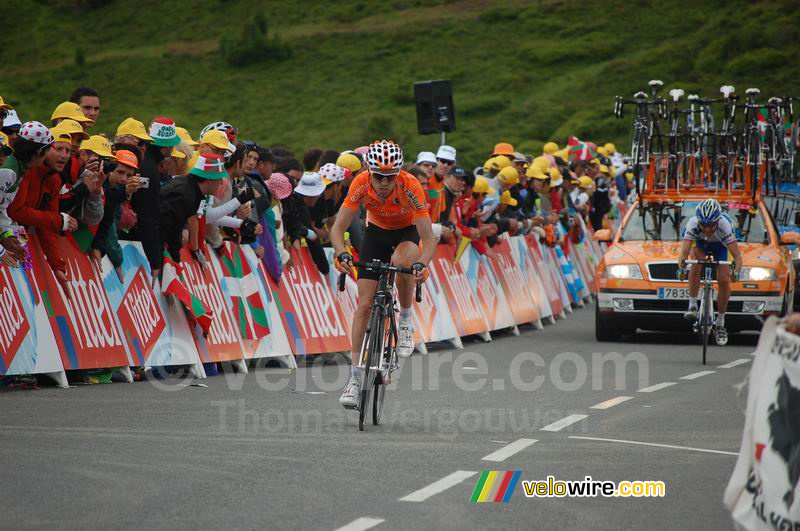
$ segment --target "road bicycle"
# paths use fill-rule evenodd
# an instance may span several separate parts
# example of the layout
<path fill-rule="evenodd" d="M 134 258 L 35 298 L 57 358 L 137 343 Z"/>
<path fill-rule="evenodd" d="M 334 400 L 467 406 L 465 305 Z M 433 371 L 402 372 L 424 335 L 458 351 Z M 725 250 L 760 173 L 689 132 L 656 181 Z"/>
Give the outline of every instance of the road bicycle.
<path fill-rule="evenodd" d="M 712 331 L 715 336 L 715 341 L 718 346 L 723 346 L 727 344 L 727 334 L 716 328 L 714 318 L 714 294 L 712 286 L 715 277 L 714 273 L 717 267 L 721 265 L 733 266 L 733 261 L 714 261 L 712 256 L 703 260 L 685 260 L 685 269 L 679 270 L 679 280 L 686 280 L 691 266 L 697 264 L 702 264 L 700 294 L 700 305 L 696 319 L 693 324 L 693 332 L 698 333 L 702 348 L 702 363 L 706 366 L 708 339 Z"/>
<path fill-rule="evenodd" d="M 396 347 L 398 336 L 396 317 L 397 310 L 394 295 L 394 281 L 397 273 L 414 275 L 414 269 L 394 266 L 376 259 L 370 262 L 353 262 L 353 266 L 362 271 L 369 271 L 379 274 L 378 285 L 370 311 L 367 327 L 361 348 L 360 366 L 362 370 L 361 388 L 355 409 L 359 411 L 359 430 L 363 431 L 366 417 L 372 401 L 372 425 L 378 425 L 382 417 L 386 388 L 390 383 L 392 375 L 398 368 Z M 341 273 L 338 282 L 338 291 L 344 291 L 347 274 Z M 421 302 L 421 283 L 417 283 L 415 296 L 416 302 Z"/>

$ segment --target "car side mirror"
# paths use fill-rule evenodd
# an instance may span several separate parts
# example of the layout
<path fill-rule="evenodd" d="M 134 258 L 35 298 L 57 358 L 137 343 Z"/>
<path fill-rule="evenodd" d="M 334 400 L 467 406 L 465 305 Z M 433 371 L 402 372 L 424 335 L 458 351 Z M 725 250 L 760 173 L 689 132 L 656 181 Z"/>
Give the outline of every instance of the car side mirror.
<path fill-rule="evenodd" d="M 600 229 L 594 233 L 593 238 L 594 241 L 603 242 L 612 242 L 612 232 L 608 229 Z"/>
<path fill-rule="evenodd" d="M 780 245 L 787 245 L 800 244 L 800 233 L 793 231 L 789 231 L 784 233 L 780 236 Z"/>

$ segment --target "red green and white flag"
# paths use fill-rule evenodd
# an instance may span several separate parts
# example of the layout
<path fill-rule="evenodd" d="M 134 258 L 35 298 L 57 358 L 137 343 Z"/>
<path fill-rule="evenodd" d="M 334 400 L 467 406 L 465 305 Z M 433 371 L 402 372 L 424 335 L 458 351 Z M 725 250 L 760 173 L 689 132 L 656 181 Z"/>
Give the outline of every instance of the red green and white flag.
<path fill-rule="evenodd" d="M 757 114 L 758 129 L 762 142 L 766 140 L 766 136 L 768 111 L 767 107 L 760 107 Z"/>
<path fill-rule="evenodd" d="M 249 263 L 244 255 L 244 251 L 238 246 L 227 243 L 223 247 L 221 258 L 223 269 L 224 279 L 233 303 L 233 313 L 237 321 L 241 338 L 256 339 L 267 336 L 270 332 L 266 309 L 258 288 L 258 281 Z"/>
<path fill-rule="evenodd" d="M 166 295 L 174 295 L 182 304 L 191 318 L 200 326 L 205 337 L 208 333 L 213 319 L 213 312 L 205 306 L 201 300 L 189 291 L 184 282 L 182 268 L 180 264 L 174 262 L 166 249 L 163 254 L 162 271 L 162 293 Z"/>
<path fill-rule="evenodd" d="M 568 139 L 567 145 L 569 149 L 568 155 L 570 161 L 580 160 L 583 161 L 587 161 L 596 158 L 596 154 L 589 144 L 581 140 L 574 136 L 570 136 Z"/>

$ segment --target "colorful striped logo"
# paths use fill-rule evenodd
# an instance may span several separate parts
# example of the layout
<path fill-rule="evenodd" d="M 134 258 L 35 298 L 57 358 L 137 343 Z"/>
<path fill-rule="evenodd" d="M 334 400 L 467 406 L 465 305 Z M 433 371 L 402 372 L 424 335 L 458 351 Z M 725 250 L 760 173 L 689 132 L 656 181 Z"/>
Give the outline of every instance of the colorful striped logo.
<path fill-rule="evenodd" d="M 471 496 L 470 502 L 508 502 L 510 499 L 520 478 L 521 471 L 483 471 Z"/>

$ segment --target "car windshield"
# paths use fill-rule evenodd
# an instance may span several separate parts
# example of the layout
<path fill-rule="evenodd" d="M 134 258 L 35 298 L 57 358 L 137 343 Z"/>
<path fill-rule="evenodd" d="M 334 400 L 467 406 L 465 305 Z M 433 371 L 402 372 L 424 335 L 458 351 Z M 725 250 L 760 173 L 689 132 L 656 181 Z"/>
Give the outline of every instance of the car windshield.
<path fill-rule="evenodd" d="M 642 209 L 637 208 L 631 215 L 623 229 L 621 240 L 628 241 L 656 240 L 673 241 L 680 239 L 688 221 L 694 214 L 696 207 L 700 202 L 687 202 L 680 203 L 653 203 L 645 205 Z M 751 212 L 747 205 L 731 204 L 721 203 L 724 214 L 731 220 L 738 242 L 769 243 L 769 235 L 762 216 L 760 210 L 756 209 Z"/>

